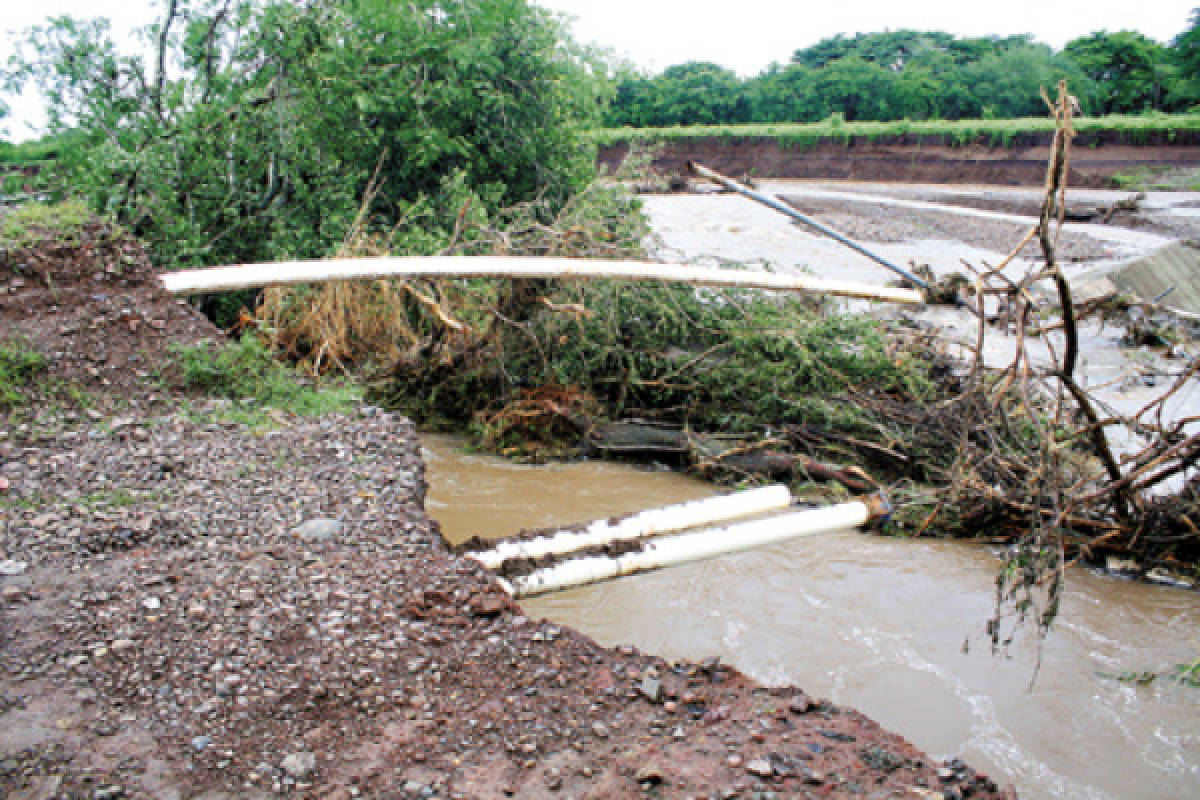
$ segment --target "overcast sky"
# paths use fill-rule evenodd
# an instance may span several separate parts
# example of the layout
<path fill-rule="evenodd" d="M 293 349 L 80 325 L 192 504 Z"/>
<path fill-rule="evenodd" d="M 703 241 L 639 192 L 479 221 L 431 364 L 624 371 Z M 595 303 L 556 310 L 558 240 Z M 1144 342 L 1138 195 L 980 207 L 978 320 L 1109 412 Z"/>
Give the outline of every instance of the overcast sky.
<path fill-rule="evenodd" d="M 1073 38 L 1099 30 L 1137 30 L 1165 44 L 1185 28 L 1191 9 L 1200 5 L 1200 0 L 1013 0 L 997 3 L 967 2 L 963 0 L 838 0 L 812 3 L 795 0 L 738 0 L 723 3 L 676 0 L 537 0 L 541 5 L 573 15 L 576 39 L 609 47 L 618 55 L 654 72 L 688 60 L 707 60 L 728 66 L 744 76 L 753 75 L 772 62 L 786 62 L 793 51 L 832 35 L 903 28 L 944 31 L 960 35 L 1033 33 L 1037 39 L 1058 48 Z M 6 64 L 12 51 L 10 31 L 19 31 L 52 15 L 105 16 L 112 20 L 114 32 L 121 33 L 152 21 L 158 5 L 148 0 L 0 0 L 4 7 L 0 15 L 0 67 Z M 14 112 L 7 126 L 12 139 L 29 137 L 27 122 L 40 118 L 35 98 L 7 98 Z"/>

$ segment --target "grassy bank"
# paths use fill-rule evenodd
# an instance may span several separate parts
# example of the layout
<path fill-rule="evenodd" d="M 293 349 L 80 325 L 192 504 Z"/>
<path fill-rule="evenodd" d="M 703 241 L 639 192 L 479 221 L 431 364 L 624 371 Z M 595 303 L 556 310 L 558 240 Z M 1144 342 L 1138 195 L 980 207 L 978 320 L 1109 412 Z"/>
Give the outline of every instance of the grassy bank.
<path fill-rule="evenodd" d="M 670 127 L 664 128 L 612 128 L 593 131 L 592 138 L 598 145 L 607 146 L 636 142 L 640 143 L 669 142 L 715 138 L 736 141 L 756 139 L 772 139 L 787 147 L 807 148 L 824 141 L 844 143 L 860 137 L 869 141 L 915 136 L 923 141 L 959 146 L 981 143 L 996 146 L 1007 146 L 1024 135 L 1052 135 L 1055 123 L 1052 118 L 899 121 L 885 122 L 848 122 L 835 116 L 820 122 L 797 124 L 784 123 Z M 1170 142 L 1183 132 L 1200 133 L 1200 113 L 1174 115 L 1160 114 L 1081 117 L 1074 121 L 1077 132 L 1083 135 L 1115 135 L 1120 141 L 1135 144 L 1164 140 Z"/>

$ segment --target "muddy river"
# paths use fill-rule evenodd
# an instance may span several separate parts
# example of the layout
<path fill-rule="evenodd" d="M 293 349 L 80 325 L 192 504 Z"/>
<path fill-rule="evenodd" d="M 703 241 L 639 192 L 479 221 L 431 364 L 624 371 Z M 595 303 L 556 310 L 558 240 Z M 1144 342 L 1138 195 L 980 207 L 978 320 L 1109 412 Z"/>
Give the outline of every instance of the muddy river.
<path fill-rule="evenodd" d="M 1200 690 L 1162 681 L 1139 688 L 1097 674 L 1166 669 L 1200 657 L 1200 594 L 1074 570 L 1055 632 L 1039 646 L 1036 637 L 1020 637 L 1006 656 L 992 656 L 982 626 L 992 607 L 995 555 L 986 549 L 958 543 L 900 541 L 846 531 L 522 602 L 529 614 L 576 627 L 605 644 L 630 643 L 668 658 L 698 659 L 716 655 L 763 682 L 799 685 L 809 692 L 860 709 L 934 755 L 960 755 L 1001 782 L 1016 783 L 1022 798 L 1186 798 L 1200 795 Z M 716 488 L 675 474 L 600 463 L 530 467 L 463 452 L 456 440 L 430 436 L 425 438 L 431 488 L 426 506 L 451 540 L 473 535 L 505 536 L 521 529 L 581 521 L 711 495 Z"/>

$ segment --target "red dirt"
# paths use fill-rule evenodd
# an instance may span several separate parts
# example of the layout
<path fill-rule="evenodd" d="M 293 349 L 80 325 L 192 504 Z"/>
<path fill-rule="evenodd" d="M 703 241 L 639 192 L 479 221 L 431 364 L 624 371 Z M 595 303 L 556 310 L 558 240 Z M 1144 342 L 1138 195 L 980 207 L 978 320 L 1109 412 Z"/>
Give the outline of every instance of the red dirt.
<path fill-rule="evenodd" d="M 54 383 L 73 386 L 86 392 L 89 400 L 102 406 L 121 405 L 140 407 L 164 401 L 155 379 L 170 376 L 175 358 L 171 347 L 221 337 L 222 333 L 191 305 L 164 292 L 141 246 L 127 236 L 114 233 L 108 225 L 93 223 L 83 228 L 75 242 L 47 242 L 35 248 L 0 253 L 0 342 L 21 340 L 48 359 L 47 373 Z"/>

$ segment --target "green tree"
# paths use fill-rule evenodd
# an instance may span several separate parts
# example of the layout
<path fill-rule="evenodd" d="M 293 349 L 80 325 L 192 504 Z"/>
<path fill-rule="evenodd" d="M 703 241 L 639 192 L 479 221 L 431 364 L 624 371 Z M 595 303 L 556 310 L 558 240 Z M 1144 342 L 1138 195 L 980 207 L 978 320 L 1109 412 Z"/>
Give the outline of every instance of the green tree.
<path fill-rule="evenodd" d="M 1049 92 L 1061 79 L 1067 79 L 1070 90 L 1079 97 L 1085 110 L 1092 110 L 1093 94 L 1089 82 L 1074 63 L 1056 56 L 1049 47 L 1042 45 L 1030 45 L 1010 49 L 986 57 L 964 68 L 964 78 L 977 105 L 971 109 L 971 116 L 990 118 L 1003 118 L 1041 116 L 1047 112 L 1040 93 L 1044 87 Z"/>
<path fill-rule="evenodd" d="M 812 122 L 821 119 L 825 111 L 815 94 L 814 71 L 802 65 L 779 66 L 775 64 L 745 83 L 751 119 L 762 122 Z"/>
<path fill-rule="evenodd" d="M 869 62 L 856 55 L 836 60 L 816 72 L 813 79 L 813 92 L 822 117 L 835 112 L 843 114 L 846 120 L 885 120 L 898 118 L 900 103 L 896 94 L 897 78 L 894 72 L 875 63 Z"/>
<path fill-rule="evenodd" d="M 657 89 L 655 104 L 655 115 L 659 125 L 717 124 L 744 121 L 741 80 L 733 71 L 710 62 L 689 62 L 668 67 L 656 81 Z"/>
<path fill-rule="evenodd" d="M 420 218 L 423 228 L 449 227 L 465 199 L 483 211 L 539 196 L 561 204 L 593 176 L 594 155 L 578 133 L 594 123 L 606 98 L 605 68 L 571 43 L 557 17 L 524 0 L 320 0 L 298 5 L 282 0 L 165 0 L 162 20 L 145 31 L 157 48 L 151 59 L 118 54 L 102 22 L 81 23 L 62 17 L 32 32 L 16 74 L 43 85 L 54 130 L 78 127 L 87 137 L 70 165 L 76 185 L 147 239 L 161 262 L 194 264 L 322 255 L 344 238 L 376 167 L 381 188 L 371 210 L 382 228 Z"/>
<path fill-rule="evenodd" d="M 1173 54 L 1177 72 L 1177 78 L 1169 91 L 1168 104 L 1170 110 L 1186 110 L 1200 103 L 1200 7 L 1191 12 L 1188 29 L 1178 35 L 1173 42 Z"/>
<path fill-rule="evenodd" d="M 1166 86 L 1170 80 L 1169 54 L 1166 48 L 1140 33 L 1129 31 L 1110 33 L 1101 31 L 1070 41 L 1064 49 L 1064 55 L 1073 61 L 1087 77 L 1096 82 L 1099 93 L 1099 113 L 1135 113 L 1163 109 Z"/>

